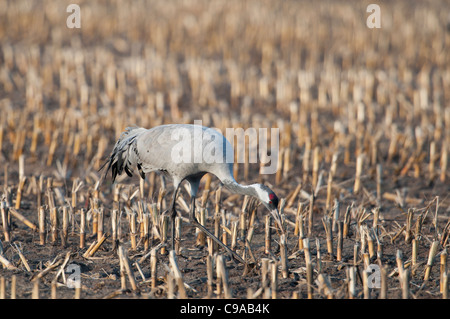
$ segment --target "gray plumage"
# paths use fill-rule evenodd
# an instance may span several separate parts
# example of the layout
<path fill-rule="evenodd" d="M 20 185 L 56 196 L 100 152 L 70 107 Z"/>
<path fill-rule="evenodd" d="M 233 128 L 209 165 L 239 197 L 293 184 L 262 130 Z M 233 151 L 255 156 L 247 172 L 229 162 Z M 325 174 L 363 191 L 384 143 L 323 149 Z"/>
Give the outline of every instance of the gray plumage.
<path fill-rule="evenodd" d="M 232 192 L 245 195 L 249 195 L 258 198 L 269 210 L 283 232 L 282 221 L 277 209 L 278 199 L 273 191 L 263 184 L 241 185 L 235 181 L 233 174 L 233 162 L 234 156 L 232 146 L 224 136 L 214 129 L 196 125 L 184 124 L 167 124 L 148 129 L 136 127 L 128 127 L 121 135 L 116 143 L 110 156 L 101 169 L 106 168 L 104 177 L 111 170 L 113 183 L 117 175 L 121 175 L 124 171 L 131 177 L 136 166 L 142 179 L 146 174 L 153 171 L 161 171 L 172 177 L 175 190 L 170 208 L 172 215 L 172 228 L 176 217 L 175 204 L 177 191 L 182 181 L 187 180 L 191 187 L 191 209 L 190 218 L 196 227 L 200 228 L 222 246 L 229 251 L 242 262 L 244 261 L 195 220 L 195 197 L 198 191 L 201 178 L 207 173 L 213 174 Z"/>

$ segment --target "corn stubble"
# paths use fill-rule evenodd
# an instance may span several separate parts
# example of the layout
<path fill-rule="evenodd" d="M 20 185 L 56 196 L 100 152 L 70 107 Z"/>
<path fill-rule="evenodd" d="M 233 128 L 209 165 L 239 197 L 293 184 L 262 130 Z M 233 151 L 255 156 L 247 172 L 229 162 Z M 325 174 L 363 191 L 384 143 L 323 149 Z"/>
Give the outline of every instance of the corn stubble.
<path fill-rule="evenodd" d="M 325 6 L 311 3 L 260 1 L 191 1 L 186 3 L 156 2 L 132 3 L 118 0 L 110 3 L 84 3 L 81 30 L 67 29 L 60 16 L 65 4 L 57 2 L 31 13 L 26 1 L 9 2 L 0 8 L 0 136 L 1 231 L 0 260 L 4 270 L 0 279 L 0 298 L 46 298 L 64 296 L 70 298 L 367 298 L 448 298 L 447 250 L 450 231 L 448 188 L 449 178 L 450 104 L 450 57 L 446 52 L 450 36 L 442 25 L 448 24 L 449 4 L 437 1 L 410 4 L 405 1 L 384 4 L 383 12 L 399 12 L 395 20 L 384 18 L 381 30 L 367 29 L 361 9 L 345 3 L 329 3 Z M 203 179 L 196 214 L 201 222 L 248 262 L 248 266 L 235 265 L 218 245 L 188 225 L 188 190 L 178 196 L 174 251 L 171 246 L 170 220 L 166 212 L 171 196 L 170 181 L 152 172 L 144 179 L 120 177 L 113 186 L 108 179 L 101 185 L 99 169 L 121 132 L 129 125 L 149 127 L 167 123 L 191 123 L 196 120 L 225 132 L 225 128 L 280 128 L 279 153 L 273 154 L 278 172 L 272 175 L 259 174 L 270 154 L 260 154 L 265 163 L 245 163 L 233 166 L 237 181 L 266 183 L 278 193 L 286 234 L 282 233 L 264 209 L 250 198 L 232 195 L 210 174 Z M 94 267 L 81 277 L 81 286 L 68 293 L 62 287 L 67 285 L 69 265 L 88 262 Z M 109 291 L 94 295 L 89 291 L 97 277 L 104 276 Z M 56 256 L 48 254 L 49 248 L 59 251 Z M 101 24 L 92 14 L 103 17 Z"/>

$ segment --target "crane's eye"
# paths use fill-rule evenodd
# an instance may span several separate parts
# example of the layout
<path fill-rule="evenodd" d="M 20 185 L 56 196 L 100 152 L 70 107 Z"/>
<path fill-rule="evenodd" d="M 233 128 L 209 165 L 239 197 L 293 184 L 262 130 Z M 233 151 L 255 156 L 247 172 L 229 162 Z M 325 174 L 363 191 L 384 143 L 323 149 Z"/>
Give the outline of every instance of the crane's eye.
<path fill-rule="evenodd" d="M 278 199 L 274 193 L 270 193 L 269 196 L 269 204 L 276 206 L 278 206 Z"/>

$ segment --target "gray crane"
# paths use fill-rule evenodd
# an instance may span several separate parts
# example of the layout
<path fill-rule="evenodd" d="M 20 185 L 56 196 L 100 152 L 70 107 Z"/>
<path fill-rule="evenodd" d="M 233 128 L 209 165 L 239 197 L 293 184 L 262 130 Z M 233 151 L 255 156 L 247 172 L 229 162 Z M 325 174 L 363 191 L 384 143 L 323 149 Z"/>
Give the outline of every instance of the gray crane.
<path fill-rule="evenodd" d="M 198 125 L 184 124 L 167 124 L 148 129 L 137 127 L 128 127 L 121 135 L 116 143 L 110 156 L 100 169 L 106 168 L 103 179 L 111 169 L 113 184 L 117 175 L 121 175 L 125 171 L 131 178 L 133 170 L 136 166 L 142 179 L 145 179 L 145 174 L 154 171 L 161 171 L 173 179 L 174 192 L 169 209 L 172 221 L 172 245 L 174 245 L 174 224 L 177 213 L 175 207 L 177 192 L 181 183 L 185 180 L 190 184 L 191 207 L 189 217 L 192 224 L 200 229 L 241 262 L 246 262 L 202 225 L 198 222 L 195 216 L 195 198 L 198 191 L 201 178 L 207 173 L 215 175 L 227 189 L 234 193 L 252 196 L 258 199 L 270 212 L 279 228 L 283 233 L 282 220 L 277 208 L 278 204 L 278 198 L 270 188 L 262 184 L 242 185 L 237 183 L 233 175 L 233 148 L 227 139 L 220 133 L 214 129 Z"/>

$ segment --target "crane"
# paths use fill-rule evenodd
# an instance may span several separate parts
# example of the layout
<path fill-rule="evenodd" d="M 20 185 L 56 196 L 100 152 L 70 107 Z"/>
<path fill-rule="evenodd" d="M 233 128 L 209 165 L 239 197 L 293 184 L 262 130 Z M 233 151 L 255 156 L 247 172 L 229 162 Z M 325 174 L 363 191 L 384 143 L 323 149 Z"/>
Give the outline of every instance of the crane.
<path fill-rule="evenodd" d="M 233 148 L 227 139 L 217 130 L 199 125 L 185 124 L 166 124 L 147 129 L 139 127 L 128 127 L 120 136 L 109 157 L 100 169 L 106 168 L 102 180 L 106 177 L 109 170 L 111 170 L 113 184 L 117 176 L 124 172 L 131 177 L 135 168 L 137 168 L 141 178 L 145 179 L 145 174 L 154 171 L 161 171 L 170 177 L 173 181 L 174 192 L 169 208 L 172 224 L 172 247 L 174 243 L 174 234 L 176 211 L 175 204 L 179 187 L 183 181 L 187 181 L 190 185 L 191 206 L 189 216 L 190 222 L 210 237 L 242 263 L 246 262 L 201 224 L 197 220 L 195 216 L 195 198 L 198 192 L 201 178 L 207 173 L 215 175 L 222 183 L 228 189 L 233 193 L 252 196 L 258 199 L 269 211 L 283 233 L 282 221 L 278 208 L 278 197 L 270 188 L 263 184 L 240 185 L 233 176 Z"/>

